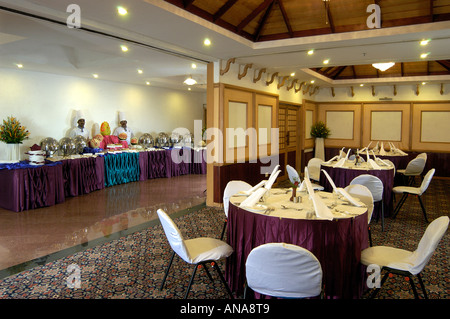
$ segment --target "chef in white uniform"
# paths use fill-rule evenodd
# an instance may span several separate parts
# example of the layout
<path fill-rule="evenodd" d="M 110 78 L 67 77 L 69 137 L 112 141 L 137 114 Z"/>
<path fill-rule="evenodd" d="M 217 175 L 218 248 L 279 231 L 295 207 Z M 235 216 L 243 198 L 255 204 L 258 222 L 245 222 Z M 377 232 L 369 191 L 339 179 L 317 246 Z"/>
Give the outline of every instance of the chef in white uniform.
<path fill-rule="evenodd" d="M 127 126 L 127 122 L 126 117 L 124 112 L 119 112 L 119 122 L 120 126 L 115 129 L 113 133 L 113 135 L 118 136 L 122 133 L 126 133 L 127 135 L 126 142 L 127 140 L 128 145 L 131 145 L 131 139 L 134 135 L 131 129 Z"/>
<path fill-rule="evenodd" d="M 83 136 L 86 140 L 89 140 L 90 138 L 89 130 L 85 128 L 85 117 L 82 111 L 78 110 L 77 112 L 76 110 L 75 122 L 77 126 L 70 132 L 69 137 L 74 138 L 79 135 Z"/>

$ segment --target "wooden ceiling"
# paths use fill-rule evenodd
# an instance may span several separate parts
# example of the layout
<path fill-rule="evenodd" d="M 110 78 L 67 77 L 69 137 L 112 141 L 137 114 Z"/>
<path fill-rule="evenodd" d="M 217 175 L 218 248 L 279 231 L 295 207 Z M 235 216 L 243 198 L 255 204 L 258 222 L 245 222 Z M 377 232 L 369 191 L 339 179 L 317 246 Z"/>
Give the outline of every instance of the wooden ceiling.
<path fill-rule="evenodd" d="M 339 66 L 332 67 L 312 68 L 312 70 L 322 75 L 334 80 L 352 79 L 375 78 L 402 77 L 415 76 L 446 75 L 450 74 L 450 60 L 442 60 L 440 61 L 429 61 L 411 62 L 397 63 L 386 71 L 380 71 L 369 64 L 365 65 Z"/>
<path fill-rule="evenodd" d="M 371 12 L 366 12 L 369 4 L 379 4 L 381 11 L 381 27 L 385 28 L 450 20 L 450 0 L 164 0 L 170 3 L 254 42 L 293 38 L 354 31 L 368 30 L 367 19 Z"/>

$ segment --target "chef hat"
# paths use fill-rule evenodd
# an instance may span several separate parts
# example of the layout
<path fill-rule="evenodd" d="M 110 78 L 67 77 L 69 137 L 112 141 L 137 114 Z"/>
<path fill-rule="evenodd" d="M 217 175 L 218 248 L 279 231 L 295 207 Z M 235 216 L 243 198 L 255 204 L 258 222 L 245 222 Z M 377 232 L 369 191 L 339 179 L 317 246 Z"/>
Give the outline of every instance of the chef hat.
<path fill-rule="evenodd" d="M 84 114 L 82 110 L 78 110 L 76 113 L 76 120 L 78 123 L 78 120 L 82 119 L 86 119 L 85 118 Z"/>
<path fill-rule="evenodd" d="M 119 112 L 119 123 L 122 121 L 126 121 L 126 117 L 124 112 Z"/>
<path fill-rule="evenodd" d="M 78 124 L 78 120 L 82 119 L 86 119 L 85 118 L 84 114 L 82 110 L 77 110 L 75 114 L 74 121 L 74 126 L 77 126 Z"/>

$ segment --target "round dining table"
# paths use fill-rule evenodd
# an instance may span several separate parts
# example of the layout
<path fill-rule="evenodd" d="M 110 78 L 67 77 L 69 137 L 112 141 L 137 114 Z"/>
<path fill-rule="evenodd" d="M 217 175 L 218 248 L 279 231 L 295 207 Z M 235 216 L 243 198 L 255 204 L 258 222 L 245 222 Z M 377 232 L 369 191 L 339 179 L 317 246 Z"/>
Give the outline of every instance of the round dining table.
<path fill-rule="evenodd" d="M 328 174 L 333 181 L 336 187 L 343 188 L 349 185 L 352 180 L 356 177 L 364 174 L 368 174 L 376 176 L 383 182 L 383 192 L 384 214 L 385 217 L 389 217 L 393 211 L 393 205 L 392 190 L 394 186 L 395 172 L 395 167 L 388 165 L 379 165 L 379 168 L 372 168 L 369 163 L 365 162 L 356 165 L 354 161 L 348 160 L 342 167 L 335 167 L 336 162 L 330 162 L 332 163 L 325 162 L 321 164 L 321 168 Z M 325 191 L 333 191 L 332 186 L 325 175 L 321 170 L 320 179 L 319 184 L 323 186 Z M 374 207 L 373 218 L 378 218 L 381 213 L 381 202 L 377 202 Z"/>
<path fill-rule="evenodd" d="M 323 273 L 322 281 L 325 298 L 334 299 L 355 299 L 360 298 L 365 288 L 365 273 L 366 269 L 360 262 L 362 250 L 368 247 L 368 223 L 367 208 L 352 205 L 342 197 L 325 192 L 317 192 L 319 197 L 329 208 L 333 215 L 332 220 L 318 218 L 314 210 L 314 206 L 307 192 L 297 190 L 299 202 L 290 201 L 292 189 L 273 188 L 269 192 L 263 202 L 252 207 L 241 207 L 240 203 L 247 197 L 241 193 L 231 197 L 227 221 L 227 242 L 234 249 L 234 253 L 226 260 L 226 279 L 231 289 L 239 295 L 243 293 L 246 280 L 246 273 L 245 262 L 252 249 L 266 243 L 287 243 L 297 245 L 311 251 L 320 262 Z M 255 294 L 256 298 L 271 297 Z"/>

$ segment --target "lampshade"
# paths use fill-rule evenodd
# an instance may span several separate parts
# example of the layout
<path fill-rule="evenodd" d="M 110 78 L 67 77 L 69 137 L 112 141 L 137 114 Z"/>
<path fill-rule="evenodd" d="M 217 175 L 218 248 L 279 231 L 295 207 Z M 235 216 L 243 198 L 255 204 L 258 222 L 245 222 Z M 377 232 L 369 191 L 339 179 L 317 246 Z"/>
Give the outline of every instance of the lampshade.
<path fill-rule="evenodd" d="M 188 77 L 184 82 L 184 84 L 191 85 L 193 85 L 197 83 L 197 81 L 192 78 L 192 76 Z"/>
<path fill-rule="evenodd" d="M 382 71 L 385 71 L 394 65 L 396 64 L 393 62 L 389 62 L 387 63 L 376 63 L 372 64 L 373 67 Z"/>

